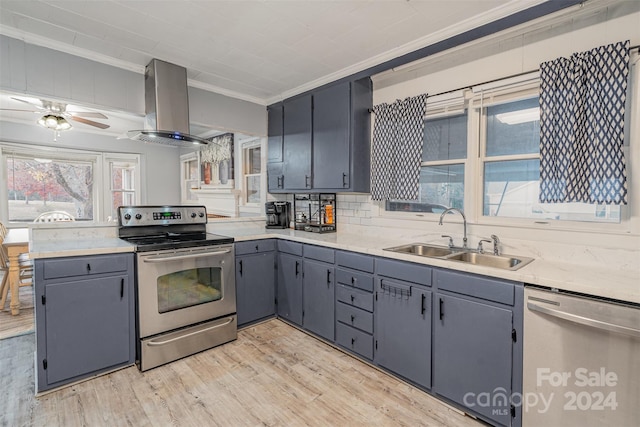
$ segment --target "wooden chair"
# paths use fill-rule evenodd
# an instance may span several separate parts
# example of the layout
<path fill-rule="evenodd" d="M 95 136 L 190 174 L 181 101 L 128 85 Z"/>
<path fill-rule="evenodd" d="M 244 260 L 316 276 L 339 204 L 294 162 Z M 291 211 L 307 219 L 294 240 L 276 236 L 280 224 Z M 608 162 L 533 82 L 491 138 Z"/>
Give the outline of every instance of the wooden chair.
<path fill-rule="evenodd" d="M 39 215 L 34 219 L 34 223 L 50 222 L 67 221 L 75 221 L 74 217 L 68 213 L 64 211 L 49 211 L 43 213 Z"/>
<path fill-rule="evenodd" d="M 9 262 L 6 250 L 2 244 L 4 240 L 6 233 L 0 237 L 0 271 L 2 271 L 2 281 L 0 285 L 0 311 L 5 308 L 9 287 L 8 277 L 9 273 Z M 19 258 L 19 286 L 29 286 L 32 284 L 33 270 L 33 265 L 27 254 L 21 254 Z"/>

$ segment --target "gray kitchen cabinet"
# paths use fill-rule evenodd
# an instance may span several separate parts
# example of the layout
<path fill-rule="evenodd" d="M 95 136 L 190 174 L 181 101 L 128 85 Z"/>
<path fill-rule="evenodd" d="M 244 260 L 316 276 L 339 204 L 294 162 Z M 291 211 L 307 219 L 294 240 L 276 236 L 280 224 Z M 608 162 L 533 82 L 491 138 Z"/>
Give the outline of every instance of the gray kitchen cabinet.
<path fill-rule="evenodd" d="M 432 338 L 431 332 L 432 318 L 431 268 L 425 266 L 385 259 L 378 262 L 375 293 L 375 350 L 374 363 L 393 372 L 422 387 L 431 388 L 431 360 Z M 409 279 L 414 281 L 401 280 L 397 277 Z"/>
<path fill-rule="evenodd" d="M 280 110 L 280 103 L 271 105 L 268 110 L 269 124 L 269 158 L 267 168 L 269 192 L 291 192 L 299 190 L 354 192 L 369 192 L 370 150 L 370 116 L 368 110 L 372 105 L 372 85 L 369 77 L 354 81 L 346 82 L 320 89 L 300 97 L 284 101 Z M 279 137 L 279 124 L 282 119 L 282 138 Z M 278 157 L 278 152 L 282 152 L 282 159 Z"/>
<path fill-rule="evenodd" d="M 374 306 L 374 299 L 373 295 L 374 285 L 374 258 L 370 256 L 343 251 L 336 251 L 336 293 L 335 312 L 336 320 L 335 325 L 336 343 L 352 352 L 369 360 L 373 360 Z"/>
<path fill-rule="evenodd" d="M 79 257 L 36 259 L 34 263 L 35 275 L 34 284 L 35 288 L 37 391 L 40 392 L 120 367 L 135 363 L 135 302 L 133 280 L 134 254 L 112 254 Z"/>
<path fill-rule="evenodd" d="M 312 96 L 308 94 L 295 99 L 284 102 L 283 145 L 283 160 L 284 190 L 308 190 L 312 188 L 312 157 Z"/>
<path fill-rule="evenodd" d="M 275 298 L 276 261 L 275 242 L 270 239 L 242 242 L 237 242 L 235 246 L 236 256 L 235 260 L 236 266 L 236 297 L 238 326 L 246 325 L 275 315 Z"/>
<path fill-rule="evenodd" d="M 282 103 L 277 103 L 267 107 L 268 119 L 268 152 L 267 163 L 282 162 L 283 156 L 283 107 Z"/>
<path fill-rule="evenodd" d="M 509 402 L 510 395 L 517 390 L 512 386 L 512 377 L 522 374 L 514 373 L 514 359 L 519 352 L 515 348 L 518 344 L 513 308 L 515 292 L 514 284 L 501 280 L 450 271 L 438 270 L 433 275 L 439 291 L 435 294 L 434 313 L 433 391 L 483 417 L 490 422 L 505 426 L 519 425 L 519 420 L 514 420 L 516 412 Z"/>
<path fill-rule="evenodd" d="M 335 288 L 334 284 L 335 270 L 334 265 L 323 262 L 305 258 L 303 268 L 304 273 L 303 282 L 303 327 L 308 330 L 330 341 L 334 342 L 334 320 L 335 322 L 334 301 Z"/>
<path fill-rule="evenodd" d="M 302 295 L 303 290 L 302 283 L 303 276 L 302 250 L 302 244 L 298 243 L 283 241 L 278 241 L 278 248 L 277 289 L 277 309 L 278 317 L 285 319 L 297 325 L 302 326 L 302 320 L 303 304 Z"/>

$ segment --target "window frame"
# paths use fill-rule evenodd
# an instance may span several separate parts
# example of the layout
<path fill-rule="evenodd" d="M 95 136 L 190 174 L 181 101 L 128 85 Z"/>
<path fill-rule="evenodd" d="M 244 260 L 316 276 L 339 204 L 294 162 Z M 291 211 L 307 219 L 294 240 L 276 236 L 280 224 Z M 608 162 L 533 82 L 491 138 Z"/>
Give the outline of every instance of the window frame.
<path fill-rule="evenodd" d="M 260 138 L 254 138 L 252 139 L 243 141 L 241 144 L 242 170 L 242 182 L 241 186 L 242 192 L 242 205 L 247 206 L 258 207 L 262 205 L 262 201 L 264 197 L 264 180 L 265 168 L 263 163 L 264 153 L 264 148 Z M 250 149 L 254 149 L 255 148 L 260 148 L 260 172 L 258 173 L 250 174 L 246 173 L 247 161 L 247 155 Z M 256 176 L 260 178 L 260 184 L 259 186 L 260 192 L 259 202 L 249 202 L 248 200 L 249 194 L 247 182 L 247 177 L 256 177 Z"/>
<path fill-rule="evenodd" d="M 103 192 L 103 199 L 104 207 L 102 210 L 103 217 L 108 221 L 117 221 L 117 211 L 111 211 L 114 191 L 134 192 L 134 204 L 140 204 L 141 198 L 141 181 L 140 154 L 110 153 L 103 153 L 102 157 L 104 165 Z M 112 173 L 114 163 L 134 163 L 134 186 L 133 190 L 126 189 L 116 190 L 113 188 Z"/>
<path fill-rule="evenodd" d="M 26 145 L 1 141 L 0 146 L 0 173 L 5 183 L 8 183 L 7 174 L 7 158 L 13 154 L 18 157 L 35 158 L 40 157 L 72 161 L 80 161 L 91 162 L 93 166 L 94 187 L 93 192 L 93 203 L 94 213 L 92 221 L 82 221 L 83 224 L 95 224 L 107 221 L 117 221 L 117 217 L 113 216 L 111 212 L 111 181 L 110 177 L 111 161 L 135 161 L 136 165 L 135 179 L 137 187 L 136 192 L 136 203 L 140 203 L 142 197 L 141 193 L 142 183 L 142 155 L 131 153 L 98 152 L 68 148 L 64 148 L 36 145 Z M 9 222 L 8 201 L 8 190 L 6 184 L 0 187 L 0 219 L 4 222 Z M 33 225 L 33 221 L 12 221 L 11 224 L 22 226 Z"/>

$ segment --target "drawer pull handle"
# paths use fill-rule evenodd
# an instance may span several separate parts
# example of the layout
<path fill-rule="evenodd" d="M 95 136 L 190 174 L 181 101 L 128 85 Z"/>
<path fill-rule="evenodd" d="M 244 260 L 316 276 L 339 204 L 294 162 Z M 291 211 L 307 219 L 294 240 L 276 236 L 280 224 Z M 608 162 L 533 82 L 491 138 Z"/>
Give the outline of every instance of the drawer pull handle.
<path fill-rule="evenodd" d="M 355 277 L 352 276 L 351 278 L 351 282 L 352 286 L 354 284 L 356 280 Z"/>
<path fill-rule="evenodd" d="M 351 302 L 354 302 L 355 296 L 354 295 L 350 295 L 350 298 Z"/>
<path fill-rule="evenodd" d="M 426 310 L 425 303 L 426 299 L 426 295 L 424 294 L 422 294 L 421 297 L 421 314 L 424 315 Z"/>
<path fill-rule="evenodd" d="M 91 271 L 91 267 L 89 263 L 88 262 L 86 268 L 89 273 Z"/>
<path fill-rule="evenodd" d="M 351 342 L 352 347 L 355 343 L 355 338 L 352 338 L 351 341 Z"/>
<path fill-rule="evenodd" d="M 353 315 L 350 316 L 351 320 L 352 325 L 354 322 L 355 316 Z"/>
<path fill-rule="evenodd" d="M 259 245 L 256 245 L 255 248 L 256 252 L 260 251 L 259 250 Z"/>
<path fill-rule="evenodd" d="M 242 276 L 243 274 L 243 262 L 241 259 L 239 262 L 239 275 Z"/>

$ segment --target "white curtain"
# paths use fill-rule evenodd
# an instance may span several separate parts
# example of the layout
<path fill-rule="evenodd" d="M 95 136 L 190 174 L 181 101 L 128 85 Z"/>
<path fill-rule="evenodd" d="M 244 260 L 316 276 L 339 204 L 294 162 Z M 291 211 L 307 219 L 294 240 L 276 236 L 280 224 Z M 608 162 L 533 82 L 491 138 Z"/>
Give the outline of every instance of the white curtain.
<path fill-rule="evenodd" d="M 585 52 L 573 54 L 570 58 L 560 58 L 540 65 L 541 84 L 540 89 L 540 202 L 552 203 L 561 202 L 579 202 L 603 204 L 627 204 L 627 189 L 624 150 L 624 116 L 629 66 L 629 40 L 597 48 Z"/>
<path fill-rule="evenodd" d="M 418 96 L 397 101 L 391 104 L 384 103 L 374 106 L 373 111 L 375 115 L 371 164 L 371 194 L 373 200 L 417 200 L 419 195 L 419 184 L 425 115 L 427 95 L 423 94 Z"/>

